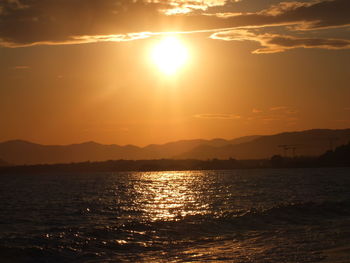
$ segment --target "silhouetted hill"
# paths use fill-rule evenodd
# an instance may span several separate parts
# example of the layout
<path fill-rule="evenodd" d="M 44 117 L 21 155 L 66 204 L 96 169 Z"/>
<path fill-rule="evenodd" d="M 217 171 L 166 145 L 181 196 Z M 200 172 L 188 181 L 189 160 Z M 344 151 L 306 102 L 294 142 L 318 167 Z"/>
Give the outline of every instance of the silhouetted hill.
<path fill-rule="evenodd" d="M 217 146 L 221 146 L 233 144 L 237 139 L 238 143 L 242 140 L 249 140 L 249 138 L 254 138 L 257 136 L 250 136 L 235 139 L 230 141 L 222 139 L 204 140 L 185 140 L 158 145 L 155 144 L 144 147 L 143 148 L 131 145 L 124 146 L 114 145 L 105 145 L 94 142 L 87 142 L 79 144 L 65 145 L 42 145 L 20 140 L 7 141 L 0 144 L 0 158 L 10 163 L 19 165 L 24 164 L 45 164 L 79 162 L 90 161 L 100 161 L 124 159 L 131 160 L 169 158 L 182 154 L 200 145 Z"/>
<path fill-rule="evenodd" d="M 292 156 L 293 154 L 293 147 L 295 155 L 302 156 L 319 156 L 331 148 L 340 145 L 347 143 L 350 139 L 350 129 L 338 130 L 318 129 L 317 129 L 298 132 L 289 132 L 266 136 L 261 136 L 250 141 L 233 145 L 227 145 L 220 147 L 216 147 L 208 145 L 201 145 L 191 150 L 184 154 L 177 156 L 177 158 L 186 159 L 190 158 L 195 159 L 209 159 L 216 158 L 225 159 L 229 158 L 242 159 L 265 159 L 277 154 Z M 283 149 L 282 145 L 291 145 L 287 151 Z"/>
<path fill-rule="evenodd" d="M 0 166 L 0 174 L 23 173 L 67 173 L 65 172 L 76 173 L 114 172 L 123 171 L 163 171 L 186 170 L 215 170 L 265 168 L 295 168 L 318 167 L 350 167 L 350 143 L 338 147 L 333 151 L 329 151 L 318 157 L 283 157 L 280 155 L 275 155 L 268 159 L 252 159 L 248 160 L 224 159 L 211 159 L 207 160 L 191 159 L 163 159 L 141 160 L 112 160 L 97 162 L 63 163 L 53 164 L 21 165 L 13 166 Z"/>
<path fill-rule="evenodd" d="M 137 156 L 138 148 L 130 147 L 132 146 L 123 147 L 115 145 L 103 145 L 92 142 L 88 142 L 80 144 L 75 144 L 63 146 L 53 146 L 41 145 L 19 140 L 9 141 L 0 144 L 0 157 L 8 162 L 15 164 L 27 164 L 50 163 L 55 163 L 59 162 L 63 163 L 72 162 L 78 162 L 90 160 L 99 161 L 111 159 L 130 158 Z"/>
<path fill-rule="evenodd" d="M 159 145 L 157 144 L 152 144 L 147 146 L 142 149 L 143 151 L 147 152 L 148 157 L 152 157 L 152 159 L 165 158 L 173 158 L 178 155 L 182 154 L 195 148 L 199 146 L 204 145 L 216 147 L 220 147 L 233 144 L 239 143 L 243 140 L 249 140 L 255 138 L 259 136 L 248 136 L 230 140 L 226 140 L 218 138 L 210 140 L 205 140 L 201 139 L 195 140 L 183 140 Z M 146 160 L 151 158 L 148 158 L 145 156 Z"/>
<path fill-rule="evenodd" d="M 283 154 L 283 149 L 278 147 L 280 145 L 295 145 L 295 150 L 297 155 L 310 156 L 318 156 L 330 149 L 330 142 L 335 146 L 347 143 L 350 139 L 350 129 L 344 130 L 311 130 L 299 132 L 291 132 L 265 136 L 247 136 L 238 138 L 231 140 L 218 139 L 208 140 L 185 140 L 158 145 L 154 144 L 142 148 L 131 145 L 124 146 L 114 145 L 105 145 L 94 142 L 87 142 L 79 144 L 65 145 L 42 145 L 19 140 L 14 140 L 0 143 L 0 158 L 6 162 L 16 165 L 27 164 L 39 164 L 68 163 L 75 162 L 117 160 L 123 159 L 132 160 L 171 159 L 211 159 L 215 158 L 222 159 L 227 159 L 231 157 L 237 159 L 265 159 L 277 154 Z M 288 150 L 288 155 L 292 156 L 292 150 Z"/>

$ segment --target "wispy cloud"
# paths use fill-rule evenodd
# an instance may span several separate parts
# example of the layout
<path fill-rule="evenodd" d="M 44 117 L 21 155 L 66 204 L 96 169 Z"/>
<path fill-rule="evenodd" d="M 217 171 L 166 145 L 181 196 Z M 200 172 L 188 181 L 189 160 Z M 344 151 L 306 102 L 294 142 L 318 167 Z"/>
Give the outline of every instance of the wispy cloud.
<path fill-rule="evenodd" d="M 221 17 L 226 19 L 223 24 L 227 27 L 237 28 L 241 27 L 253 28 L 270 26 L 293 25 L 295 30 L 311 30 L 334 27 L 341 27 L 350 25 L 350 18 L 349 14 L 350 8 L 350 1 L 346 0 L 313 0 L 315 1 L 301 2 L 295 1 L 285 2 L 281 2 L 266 9 L 258 12 L 237 14 L 237 12 L 222 12 L 218 14 Z"/>
<path fill-rule="evenodd" d="M 240 120 L 248 122 L 259 122 L 268 123 L 272 122 L 291 123 L 296 123 L 300 120 L 299 111 L 291 107 L 285 106 L 275 106 L 267 109 L 262 110 L 253 108 L 253 110 L 244 114 L 240 115 L 236 114 L 216 113 L 210 113 L 198 114 L 191 116 L 199 119 L 218 120 Z"/>
<path fill-rule="evenodd" d="M 141 39 L 145 39 L 155 35 L 159 35 L 156 33 L 144 32 L 140 32 L 138 33 L 131 33 L 115 35 L 92 35 L 74 36 L 64 41 L 59 41 L 55 42 L 55 41 L 40 42 L 24 44 L 8 43 L 5 45 L 8 47 L 20 47 L 33 46 L 38 44 L 43 45 L 65 45 L 84 44 L 88 43 L 107 42 L 124 42 Z"/>
<path fill-rule="evenodd" d="M 30 69 L 30 67 L 28 66 L 22 65 L 18 65 L 13 67 L 12 68 L 12 69 L 19 70 L 23 70 Z"/>
<path fill-rule="evenodd" d="M 280 121 L 282 120 L 282 118 L 276 117 L 267 117 L 260 119 L 265 122 Z"/>
<path fill-rule="evenodd" d="M 76 41 L 80 43 L 84 43 L 105 42 L 119 42 L 130 41 L 140 39 L 144 39 L 154 35 L 154 33 L 148 32 L 142 32 L 138 33 L 131 33 L 115 35 L 97 35 L 93 36 L 89 35 L 83 36 L 75 36 L 72 41 Z"/>
<path fill-rule="evenodd" d="M 275 16 L 279 16 L 284 14 L 288 12 L 297 11 L 302 8 L 310 8 L 311 6 L 319 4 L 320 1 L 316 0 L 317 1 L 314 0 L 307 2 L 289 1 L 291 2 L 281 2 L 277 4 L 273 5 L 267 9 L 260 12 L 260 14 L 270 15 Z"/>
<path fill-rule="evenodd" d="M 245 119 L 243 120 L 257 122 L 261 121 L 264 123 L 276 122 L 293 123 L 297 123 L 298 120 L 299 122 L 300 117 L 298 116 L 299 111 L 291 107 L 287 106 L 274 106 L 267 109 L 254 111 L 254 108 L 252 112 L 252 113 L 243 118 Z"/>
<path fill-rule="evenodd" d="M 273 106 L 275 107 L 270 107 L 269 110 L 272 111 L 277 111 L 289 109 L 288 108 L 287 106 Z"/>
<path fill-rule="evenodd" d="M 275 116 L 279 116 L 284 119 L 289 120 L 294 120 L 294 121 L 299 119 L 299 118 L 295 116 L 299 113 L 299 111 L 290 107 L 286 106 L 275 106 L 269 108 L 270 113 L 268 114 L 272 114 Z"/>
<path fill-rule="evenodd" d="M 239 115 L 229 114 L 214 114 L 208 113 L 210 114 L 200 114 L 194 115 L 195 118 L 208 119 L 216 119 L 231 120 L 235 120 L 243 118 Z"/>
<path fill-rule="evenodd" d="M 254 114 L 258 113 L 262 113 L 263 111 L 259 109 L 253 108 L 252 111 L 252 113 L 256 113 Z"/>
<path fill-rule="evenodd" d="M 258 34 L 251 32 L 247 30 L 240 29 L 214 33 L 211 36 L 212 39 L 218 39 L 228 41 L 244 41 L 244 40 L 257 42 L 263 47 L 253 51 L 252 53 L 261 54 L 283 52 L 287 50 L 298 48 L 308 48 L 331 49 L 335 50 L 346 49 L 350 49 L 350 40 L 344 39 L 336 39 L 314 38 L 297 37 L 285 35 L 273 34 L 266 33 L 262 34 Z"/>
<path fill-rule="evenodd" d="M 162 2 L 167 2 L 171 5 L 162 11 L 167 15 L 187 14 L 196 11 L 200 10 L 204 11 L 211 7 L 218 6 L 223 6 L 225 5 L 227 1 L 225 0 L 167 0 L 169 1 L 164 1 Z M 150 3 L 155 2 L 156 1 L 150 0 L 146 1 Z"/>

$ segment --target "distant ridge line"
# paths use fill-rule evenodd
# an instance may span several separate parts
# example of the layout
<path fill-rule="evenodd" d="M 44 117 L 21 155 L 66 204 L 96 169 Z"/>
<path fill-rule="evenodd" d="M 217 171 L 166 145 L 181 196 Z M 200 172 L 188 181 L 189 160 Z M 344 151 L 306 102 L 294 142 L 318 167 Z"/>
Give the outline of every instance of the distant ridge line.
<path fill-rule="evenodd" d="M 239 137 L 231 140 L 217 138 L 209 140 L 201 139 L 175 141 L 162 144 L 152 144 L 142 147 L 131 145 L 122 146 L 115 144 L 102 144 L 92 141 L 74 144 L 64 145 L 44 145 L 22 140 L 11 140 L 0 143 L 0 158 L 3 162 L 17 165 L 28 164 L 45 164 L 96 161 L 116 160 L 123 159 L 127 160 L 156 159 L 196 159 L 203 160 L 216 158 L 221 159 L 226 159 L 230 158 L 239 159 L 265 159 L 277 154 L 285 155 L 292 154 L 287 151 L 281 151 L 280 145 L 295 145 L 295 154 L 299 156 L 317 156 L 329 150 L 330 145 L 334 147 L 350 142 L 350 129 L 310 129 L 312 130 L 286 132 L 269 135 L 256 135 Z M 329 138 L 338 138 L 330 143 Z"/>

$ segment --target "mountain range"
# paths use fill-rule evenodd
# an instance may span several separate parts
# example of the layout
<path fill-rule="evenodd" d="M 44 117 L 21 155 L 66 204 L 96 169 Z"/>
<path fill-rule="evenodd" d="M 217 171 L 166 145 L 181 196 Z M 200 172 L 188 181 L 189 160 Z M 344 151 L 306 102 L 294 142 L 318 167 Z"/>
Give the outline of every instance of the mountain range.
<path fill-rule="evenodd" d="M 161 144 L 152 144 L 145 147 L 140 147 L 132 145 L 121 146 L 113 144 L 109 145 L 100 144 L 95 142 L 87 142 L 79 144 L 65 145 L 43 145 L 20 140 L 13 140 L 0 143 L 0 156 L 1 164 L 23 165 L 21 164 L 40 164 L 65 163 L 91 161 L 99 161 L 125 159 L 133 160 L 170 158 L 177 159 L 210 159 L 214 158 L 223 159 L 231 158 L 240 159 L 265 159 L 277 154 L 291 156 L 317 156 L 337 146 L 350 142 L 350 129 L 337 130 L 323 129 L 313 129 L 304 131 L 279 133 L 274 135 L 258 135 L 241 137 L 231 140 L 219 139 L 205 140 L 201 139 L 193 140 L 185 140 Z"/>

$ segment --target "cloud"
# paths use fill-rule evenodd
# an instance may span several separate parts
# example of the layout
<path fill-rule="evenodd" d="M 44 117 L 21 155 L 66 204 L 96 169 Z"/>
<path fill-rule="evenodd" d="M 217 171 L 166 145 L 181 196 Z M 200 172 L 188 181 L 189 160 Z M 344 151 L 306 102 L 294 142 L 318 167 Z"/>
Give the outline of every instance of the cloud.
<path fill-rule="evenodd" d="M 275 5 L 273 5 L 269 8 L 259 13 L 263 14 L 277 16 L 285 14 L 285 13 L 297 10 L 300 8 L 309 7 L 319 3 L 320 1 L 303 2 L 291 1 L 289 2 L 281 2 Z"/>
<path fill-rule="evenodd" d="M 299 119 L 299 111 L 287 106 L 274 106 L 276 107 L 271 107 L 265 110 L 260 110 L 254 109 L 250 112 L 242 115 L 233 114 L 219 113 L 211 113 L 197 114 L 193 116 L 194 118 L 212 120 L 240 120 L 250 122 L 248 121 L 261 122 L 291 122 L 296 123 Z"/>
<path fill-rule="evenodd" d="M 75 41 L 78 43 L 84 43 L 105 42 L 121 42 L 147 38 L 156 34 L 149 32 L 142 32 L 138 33 L 131 33 L 115 35 L 97 35 L 93 36 L 89 35 L 81 36 L 75 36 L 69 41 L 70 43 Z"/>
<path fill-rule="evenodd" d="M 193 116 L 196 118 L 207 119 L 219 119 L 228 120 L 241 119 L 241 116 L 232 114 L 198 114 Z"/>
<path fill-rule="evenodd" d="M 297 48 L 310 48 L 329 49 L 333 50 L 350 49 L 350 40 L 346 39 L 317 38 L 298 37 L 285 35 L 265 33 L 261 34 L 250 32 L 251 31 L 240 29 L 242 30 L 233 30 L 213 33 L 211 36 L 212 39 L 217 39 L 229 41 L 244 41 L 244 40 L 257 42 L 263 47 L 251 52 L 255 54 L 285 52 L 284 51 Z"/>
<path fill-rule="evenodd" d="M 350 0 L 321 0 L 304 2 L 282 2 L 278 4 L 257 12 L 247 13 L 228 12 L 235 1 L 215 0 L 87 0 L 62 0 L 58 1 L 46 0 L 1 0 L 0 5 L 0 45 L 14 47 L 42 44 L 72 44 L 111 41 L 128 41 L 147 37 L 152 35 L 143 32 L 157 33 L 174 31 L 179 32 L 193 32 L 229 29 L 256 28 L 274 26 L 289 25 L 294 30 L 306 30 L 345 26 L 350 25 Z M 277 38 L 278 35 L 259 35 L 259 41 L 268 42 L 267 49 L 259 50 L 255 53 L 276 52 L 276 48 L 269 49 L 270 46 L 281 46 L 284 50 L 298 45 L 302 47 L 322 47 L 340 49 L 347 45 L 346 40 L 328 39 L 297 38 L 287 37 Z M 223 34 L 228 35 L 227 31 L 215 34 L 216 38 L 223 39 Z"/>
<path fill-rule="evenodd" d="M 171 5 L 171 8 L 167 8 L 164 10 L 160 10 L 162 11 L 167 15 L 181 14 L 185 14 L 198 10 L 206 10 L 211 7 L 216 6 L 223 6 L 225 5 L 227 1 L 225 0 L 173 0 L 163 1 L 165 0 L 156 2 L 167 2 Z M 150 0 L 149 1 L 147 1 L 151 3 L 156 1 Z"/>
<path fill-rule="evenodd" d="M 106 42 L 123 42 L 141 39 L 144 39 L 150 37 L 155 34 L 148 32 L 142 32 L 138 33 L 133 33 L 114 35 L 81 35 L 73 36 L 65 40 L 59 41 L 42 41 L 24 44 L 11 43 L 11 42 L 6 43 L 2 42 L 8 47 L 20 47 L 31 46 L 39 44 L 44 45 L 64 45 L 83 44 L 87 43 Z"/>
<path fill-rule="evenodd" d="M 217 14 L 222 18 L 226 18 L 224 25 L 227 27 L 259 27 L 270 26 L 295 25 L 295 29 L 300 30 L 306 30 L 346 26 L 350 25 L 350 18 L 349 14 L 350 10 L 350 1 L 346 0 L 313 0 L 315 1 L 303 2 L 282 2 L 262 11 L 253 13 L 243 13 L 237 16 L 237 12 L 226 12 Z"/>
<path fill-rule="evenodd" d="M 271 111 L 275 111 L 286 110 L 289 108 L 286 106 L 277 106 L 273 107 L 270 107 L 269 110 Z"/>
<path fill-rule="evenodd" d="M 282 116 L 267 116 L 261 119 L 263 121 L 267 122 L 276 121 L 291 122 L 295 123 L 300 119 L 297 117 L 287 117 L 280 115 Z"/>
<path fill-rule="evenodd" d="M 300 111 L 288 109 L 285 113 L 288 114 L 298 114 L 299 112 Z"/>
<path fill-rule="evenodd" d="M 39 44 L 72 44 L 96 41 L 104 41 L 109 40 L 122 41 L 140 38 L 131 32 L 141 35 L 149 29 L 154 29 L 161 30 L 161 16 L 159 12 L 160 9 L 170 8 L 169 3 L 147 3 L 143 1 L 116 0 L 62 0 L 58 1 L 46 0 L 8 1 L 0 1 L 1 10 L 0 17 L 0 44 L 7 46 L 25 46 Z"/>
<path fill-rule="evenodd" d="M 254 114 L 258 113 L 262 113 L 264 111 L 254 108 L 252 109 L 252 113 L 256 113 Z"/>
<path fill-rule="evenodd" d="M 284 114 L 293 115 L 299 113 L 299 111 L 294 109 L 289 108 L 291 107 L 285 106 L 273 106 L 275 107 L 271 107 L 270 106 L 269 111 L 281 113 L 282 111 Z"/>
<path fill-rule="evenodd" d="M 18 65 L 13 67 L 12 68 L 12 69 L 19 70 L 23 70 L 30 69 L 30 67 L 28 66 L 22 65 Z"/>
<path fill-rule="evenodd" d="M 298 111 L 287 106 L 275 106 L 269 108 L 263 112 L 264 111 L 258 112 L 262 114 L 257 114 L 253 111 L 251 112 L 255 115 L 250 115 L 254 117 L 251 117 L 245 118 L 246 120 L 250 120 L 268 122 L 278 121 L 283 122 L 291 122 L 295 123 L 299 120 Z"/>

